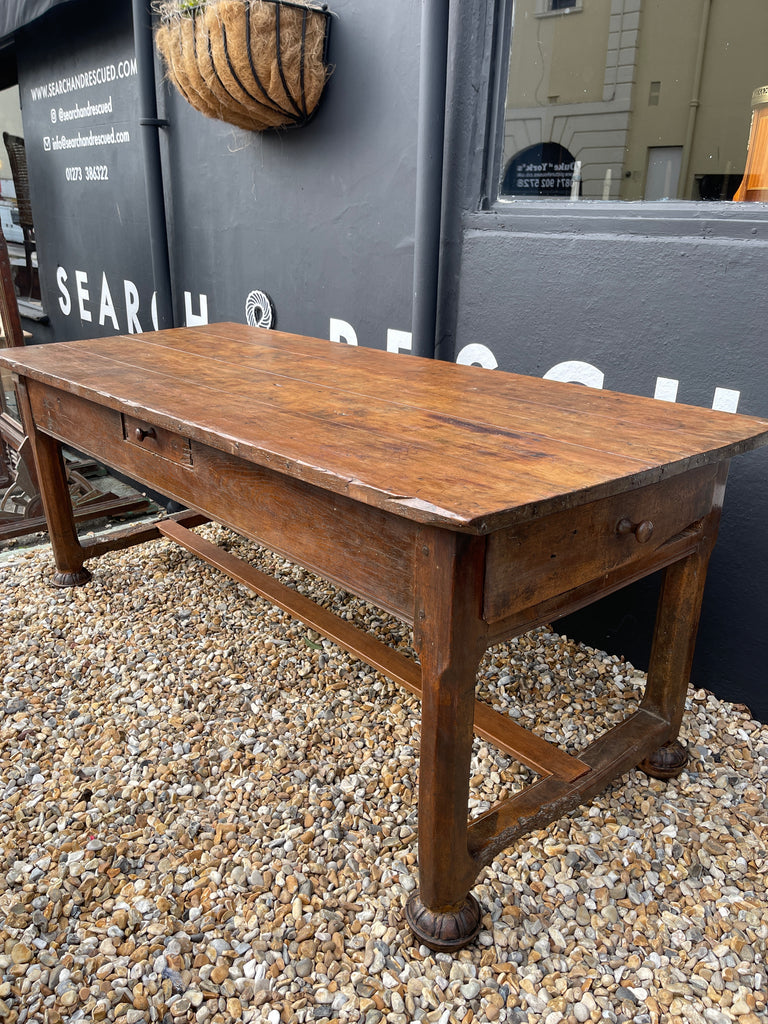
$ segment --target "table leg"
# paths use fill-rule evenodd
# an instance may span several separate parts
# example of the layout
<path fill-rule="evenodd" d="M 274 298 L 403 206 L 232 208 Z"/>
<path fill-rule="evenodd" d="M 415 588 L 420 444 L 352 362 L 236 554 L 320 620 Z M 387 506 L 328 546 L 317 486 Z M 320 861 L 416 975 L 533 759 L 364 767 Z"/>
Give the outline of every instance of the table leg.
<path fill-rule="evenodd" d="M 470 764 L 473 739 L 474 698 L 477 668 L 484 649 L 483 628 L 481 619 L 484 539 L 444 531 L 424 529 L 417 542 L 416 569 L 415 641 L 422 667 L 422 715 L 419 790 L 419 860 L 420 890 L 411 895 L 406 908 L 407 921 L 419 941 L 436 950 L 457 950 L 473 940 L 480 927 L 481 909 L 469 891 L 480 868 L 468 852 L 467 827 Z"/>
<path fill-rule="evenodd" d="M 41 495 L 56 567 L 52 582 L 58 587 L 69 587 L 83 584 L 91 580 L 91 573 L 84 566 L 85 552 L 78 539 L 63 459 L 59 442 L 36 429 L 29 402 L 29 398 L 23 381 L 18 381 L 17 389 L 24 425 L 31 444 L 37 470 Z"/>
<path fill-rule="evenodd" d="M 705 536 L 699 548 L 688 557 L 665 569 L 659 601 L 646 689 L 642 707 L 669 722 L 669 737 L 666 743 L 639 764 L 640 769 L 652 777 L 666 779 L 677 777 L 684 769 L 688 761 L 687 749 L 677 739 L 682 719 L 690 676 L 709 559 L 715 541 L 720 509 L 707 520 Z"/>

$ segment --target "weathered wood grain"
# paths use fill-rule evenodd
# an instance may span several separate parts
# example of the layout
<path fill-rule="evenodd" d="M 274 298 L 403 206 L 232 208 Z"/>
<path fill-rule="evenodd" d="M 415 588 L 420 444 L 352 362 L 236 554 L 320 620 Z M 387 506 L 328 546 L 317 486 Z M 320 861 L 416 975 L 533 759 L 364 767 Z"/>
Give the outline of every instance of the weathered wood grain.
<path fill-rule="evenodd" d="M 173 431 L 184 421 L 188 436 L 413 520 L 483 533 L 561 508 L 569 508 L 685 471 L 716 456 L 723 458 L 757 444 L 768 429 L 766 422 L 467 367 L 460 367 L 232 325 L 40 347 L 10 357 L 24 372 Z"/>
<path fill-rule="evenodd" d="M 680 477 L 675 477 L 623 494 L 587 504 L 572 510 L 562 511 L 491 534 L 488 543 L 485 595 L 485 619 L 495 622 L 520 610 L 532 607 L 631 564 L 650 560 L 658 550 L 692 524 L 708 514 L 713 504 L 717 475 L 717 466 L 703 466 Z M 639 540 L 632 528 L 621 531 L 620 525 L 645 526 L 646 535 Z"/>

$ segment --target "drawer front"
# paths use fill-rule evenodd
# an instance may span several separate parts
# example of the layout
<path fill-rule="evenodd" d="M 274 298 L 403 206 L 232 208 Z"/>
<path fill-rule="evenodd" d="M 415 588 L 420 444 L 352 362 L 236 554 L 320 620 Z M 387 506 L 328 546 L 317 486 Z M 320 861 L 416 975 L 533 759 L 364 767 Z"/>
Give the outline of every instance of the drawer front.
<path fill-rule="evenodd" d="M 126 442 L 163 458 L 182 465 L 192 466 L 192 453 L 190 440 L 169 431 L 123 413 L 122 420 L 123 436 Z"/>
<path fill-rule="evenodd" d="M 30 381 L 27 388 L 37 429 L 92 456 L 152 488 L 206 514 L 381 607 L 411 622 L 413 615 L 412 578 L 416 523 L 308 484 L 207 445 L 158 428 L 155 436 L 137 437 L 136 427 L 145 430 L 151 425 L 85 399 Z"/>
<path fill-rule="evenodd" d="M 662 550 L 667 543 L 708 514 L 713 507 L 718 467 L 706 466 L 661 482 L 500 531 L 488 537 L 485 586 L 484 617 L 487 622 L 494 622 L 557 597 L 585 584 L 598 580 L 615 570 L 661 560 Z"/>

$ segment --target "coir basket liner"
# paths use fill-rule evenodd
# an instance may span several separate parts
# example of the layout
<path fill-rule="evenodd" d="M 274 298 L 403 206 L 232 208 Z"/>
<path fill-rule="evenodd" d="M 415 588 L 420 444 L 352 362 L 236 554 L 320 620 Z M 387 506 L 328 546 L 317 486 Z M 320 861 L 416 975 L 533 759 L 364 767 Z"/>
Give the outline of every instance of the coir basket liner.
<path fill-rule="evenodd" d="M 209 0 L 185 11 L 167 12 L 174 4 L 163 4 L 163 20 L 156 34 L 156 44 L 166 65 L 169 78 L 191 105 L 206 115 L 254 131 L 304 124 L 314 113 L 330 71 L 326 61 L 330 14 L 324 6 L 280 0 Z"/>

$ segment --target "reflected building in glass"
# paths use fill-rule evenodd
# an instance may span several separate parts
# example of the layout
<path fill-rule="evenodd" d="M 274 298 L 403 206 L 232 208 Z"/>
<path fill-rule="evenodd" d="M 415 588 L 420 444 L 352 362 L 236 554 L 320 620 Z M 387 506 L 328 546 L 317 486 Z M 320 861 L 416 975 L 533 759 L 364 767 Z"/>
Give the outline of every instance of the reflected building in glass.
<path fill-rule="evenodd" d="M 768 2 L 764 0 L 733 0 L 727 4 L 710 0 L 514 0 L 501 190 L 501 198 L 546 197 L 637 200 L 733 200 L 745 170 L 753 101 L 768 80 L 765 46 L 768 36 Z"/>

